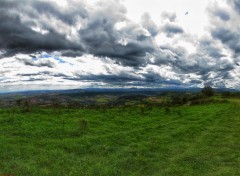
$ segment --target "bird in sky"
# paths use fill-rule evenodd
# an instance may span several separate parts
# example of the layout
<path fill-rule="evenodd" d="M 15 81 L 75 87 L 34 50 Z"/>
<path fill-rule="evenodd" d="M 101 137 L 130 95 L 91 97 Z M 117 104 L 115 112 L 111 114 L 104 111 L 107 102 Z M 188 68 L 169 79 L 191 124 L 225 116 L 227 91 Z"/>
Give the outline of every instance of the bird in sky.
<path fill-rule="evenodd" d="M 188 11 L 184 14 L 187 15 L 189 14 Z"/>

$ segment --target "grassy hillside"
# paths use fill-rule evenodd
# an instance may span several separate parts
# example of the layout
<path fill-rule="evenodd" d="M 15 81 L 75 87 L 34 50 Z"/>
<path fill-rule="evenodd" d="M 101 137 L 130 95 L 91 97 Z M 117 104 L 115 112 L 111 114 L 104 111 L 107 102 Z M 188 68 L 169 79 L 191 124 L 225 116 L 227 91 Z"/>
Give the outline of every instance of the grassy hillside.
<path fill-rule="evenodd" d="M 230 100 L 229 102 L 208 104 L 193 106 L 184 106 L 167 109 L 159 107 L 151 107 L 137 106 L 129 108 L 85 109 L 65 109 L 37 108 L 33 109 L 29 112 L 22 112 L 19 108 L 11 109 L 0 109 L 0 174 L 5 173 L 14 174 L 18 176 L 35 175 L 52 175 L 56 176 L 69 175 L 104 175 L 108 176 L 119 175 L 160 175 L 169 176 L 175 175 L 179 176 L 194 175 L 204 176 L 225 175 L 240 175 L 240 102 Z"/>

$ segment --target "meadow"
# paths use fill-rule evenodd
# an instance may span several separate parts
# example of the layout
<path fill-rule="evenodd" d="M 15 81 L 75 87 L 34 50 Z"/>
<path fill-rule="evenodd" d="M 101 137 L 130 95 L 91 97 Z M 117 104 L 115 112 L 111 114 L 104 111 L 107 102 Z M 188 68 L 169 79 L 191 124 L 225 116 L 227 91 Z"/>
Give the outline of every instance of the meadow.
<path fill-rule="evenodd" d="M 239 99 L 229 99 L 228 101 L 216 102 L 190 106 L 186 105 L 166 108 L 158 106 L 149 107 L 144 105 L 125 107 L 93 108 L 44 108 L 36 107 L 27 112 L 23 112 L 21 108 L 0 108 L 0 174 L 10 174 L 18 176 L 47 176 L 61 176 L 65 175 L 74 176 L 92 176 L 137 175 L 172 176 L 185 176 L 189 175 L 200 176 L 240 175 L 240 104 Z"/>

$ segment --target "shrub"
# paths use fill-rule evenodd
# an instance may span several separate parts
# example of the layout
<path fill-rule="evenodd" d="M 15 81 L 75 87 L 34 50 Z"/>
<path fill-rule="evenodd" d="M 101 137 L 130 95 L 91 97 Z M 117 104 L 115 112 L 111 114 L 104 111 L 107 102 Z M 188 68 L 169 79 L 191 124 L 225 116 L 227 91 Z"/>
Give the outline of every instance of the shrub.
<path fill-rule="evenodd" d="M 85 119 L 81 119 L 83 120 L 80 120 L 79 125 L 79 131 L 81 134 L 85 134 L 87 131 L 88 127 L 88 123 Z"/>
<path fill-rule="evenodd" d="M 208 97 L 210 97 L 214 95 L 214 91 L 212 87 L 208 86 L 205 86 L 201 91 L 202 94 Z"/>
<path fill-rule="evenodd" d="M 170 108 L 169 107 L 165 107 L 165 113 L 168 114 L 170 113 Z"/>

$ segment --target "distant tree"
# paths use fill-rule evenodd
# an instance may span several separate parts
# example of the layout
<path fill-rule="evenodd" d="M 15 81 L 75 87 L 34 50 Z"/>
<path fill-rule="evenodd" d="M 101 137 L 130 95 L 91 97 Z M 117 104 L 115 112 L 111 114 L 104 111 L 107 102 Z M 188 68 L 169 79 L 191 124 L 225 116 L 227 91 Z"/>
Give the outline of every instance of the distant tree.
<path fill-rule="evenodd" d="M 20 99 L 16 100 L 16 102 L 17 106 L 21 107 L 23 104 L 23 100 L 21 99 Z"/>
<path fill-rule="evenodd" d="M 231 92 L 225 91 L 227 92 L 222 92 L 222 97 L 230 97 L 231 96 Z"/>
<path fill-rule="evenodd" d="M 172 105 L 181 105 L 182 104 L 181 97 L 178 95 L 177 95 L 173 97 L 172 96 L 171 101 Z"/>
<path fill-rule="evenodd" d="M 208 86 L 205 86 L 201 91 L 202 94 L 208 97 L 210 97 L 214 95 L 214 91 L 212 87 Z"/>

